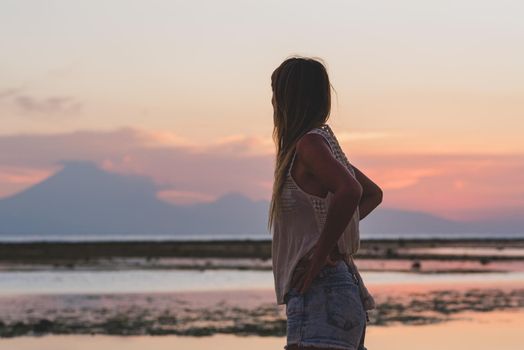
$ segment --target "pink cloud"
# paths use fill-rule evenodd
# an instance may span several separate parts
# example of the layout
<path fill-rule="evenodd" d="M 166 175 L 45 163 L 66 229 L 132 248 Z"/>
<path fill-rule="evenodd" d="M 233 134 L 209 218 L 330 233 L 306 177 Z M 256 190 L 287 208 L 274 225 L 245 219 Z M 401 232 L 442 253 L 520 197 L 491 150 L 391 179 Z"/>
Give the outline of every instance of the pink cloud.
<path fill-rule="evenodd" d="M 0 148 L 9 151 L 0 153 L 0 187 L 0 195 L 4 197 L 38 182 L 58 169 L 59 162 L 63 160 L 85 160 L 94 162 L 106 170 L 120 173 L 145 175 L 151 177 L 157 185 L 159 198 L 173 203 L 184 204 L 210 201 L 226 193 L 233 191 L 243 193 L 253 199 L 270 199 L 273 171 L 273 147 L 271 140 L 241 135 L 210 141 L 205 144 L 195 144 L 174 133 L 125 128 L 112 131 L 84 131 L 52 135 L 17 135 L 0 137 Z M 420 210 L 455 219 L 479 219 L 520 215 L 524 214 L 524 184 L 520 178 L 524 170 L 524 156 L 519 154 L 494 155 L 482 154 L 367 154 L 347 152 L 349 160 L 384 189 L 384 206 L 399 208 Z M 344 149 L 352 149 L 343 144 Z"/>
<path fill-rule="evenodd" d="M 385 189 L 384 204 L 393 207 L 409 209 L 417 209 L 434 213 L 438 215 L 454 219 L 480 219 L 513 216 L 518 212 L 524 215 L 524 184 L 520 179 L 524 169 L 524 156 L 520 155 L 396 155 L 355 157 L 355 165 L 363 164 L 372 178 Z"/>

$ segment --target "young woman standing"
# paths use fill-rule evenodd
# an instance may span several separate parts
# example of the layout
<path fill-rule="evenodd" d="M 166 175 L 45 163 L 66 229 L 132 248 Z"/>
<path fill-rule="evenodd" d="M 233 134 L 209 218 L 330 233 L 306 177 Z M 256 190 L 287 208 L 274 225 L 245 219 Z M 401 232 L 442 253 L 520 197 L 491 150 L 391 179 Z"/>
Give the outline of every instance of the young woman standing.
<path fill-rule="evenodd" d="M 273 193 L 270 205 L 268 225 L 272 233 L 272 260 L 277 304 L 286 304 L 287 326 L 287 339 L 286 350 L 309 349 L 333 349 L 364 350 L 364 337 L 368 310 L 375 308 L 374 300 L 366 288 L 352 258 L 360 246 L 359 222 L 382 202 L 382 191 L 378 186 L 348 161 L 327 121 L 329 117 L 331 104 L 330 84 L 327 71 L 319 59 L 300 57 L 292 57 L 284 61 L 271 75 L 271 84 L 273 93 L 274 121 L 273 137 L 277 150 Z"/>

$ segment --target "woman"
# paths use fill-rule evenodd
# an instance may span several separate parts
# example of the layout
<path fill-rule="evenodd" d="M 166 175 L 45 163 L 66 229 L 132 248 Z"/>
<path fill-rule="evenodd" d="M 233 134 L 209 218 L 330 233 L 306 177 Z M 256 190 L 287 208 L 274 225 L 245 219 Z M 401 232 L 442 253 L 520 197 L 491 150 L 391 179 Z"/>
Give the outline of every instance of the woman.
<path fill-rule="evenodd" d="M 273 136 L 277 150 L 273 193 L 270 205 L 268 225 L 272 233 L 272 258 L 277 304 L 286 304 L 287 326 L 287 343 L 283 348 L 288 350 L 305 349 L 331 349 L 364 350 L 364 336 L 368 310 L 375 308 L 374 300 L 365 286 L 351 256 L 359 249 L 359 222 L 382 202 L 382 190 L 348 161 L 327 121 L 329 117 L 331 104 L 330 83 L 325 67 L 317 58 L 291 57 L 284 61 L 272 74 L 271 81 L 273 94 L 274 120 Z"/>

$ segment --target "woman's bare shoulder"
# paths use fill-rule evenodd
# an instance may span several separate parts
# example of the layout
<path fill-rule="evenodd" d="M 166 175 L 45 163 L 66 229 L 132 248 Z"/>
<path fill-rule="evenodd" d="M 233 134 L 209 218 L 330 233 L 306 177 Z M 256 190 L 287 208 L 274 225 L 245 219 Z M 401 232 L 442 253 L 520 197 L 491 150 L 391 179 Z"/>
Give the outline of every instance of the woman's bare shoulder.
<path fill-rule="evenodd" d="M 324 136 L 318 133 L 307 133 L 301 137 L 297 143 L 296 148 L 296 152 L 298 157 L 307 163 L 310 162 L 315 162 L 315 161 L 333 157 L 331 149 L 329 143 Z"/>
<path fill-rule="evenodd" d="M 306 152 L 314 148 L 327 148 L 327 150 L 331 150 L 328 140 L 321 133 L 313 132 L 308 132 L 299 139 L 296 146 L 297 152 L 301 151 Z"/>

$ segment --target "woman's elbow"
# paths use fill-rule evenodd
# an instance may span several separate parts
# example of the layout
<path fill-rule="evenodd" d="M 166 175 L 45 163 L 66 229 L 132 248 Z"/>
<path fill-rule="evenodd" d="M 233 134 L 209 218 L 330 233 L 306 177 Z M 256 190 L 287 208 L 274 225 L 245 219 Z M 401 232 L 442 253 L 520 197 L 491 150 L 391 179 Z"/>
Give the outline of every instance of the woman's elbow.
<path fill-rule="evenodd" d="M 374 203 L 374 207 L 375 207 L 379 206 L 382 202 L 383 198 L 383 192 L 378 186 L 377 188 L 372 198 L 373 198 Z"/>
<path fill-rule="evenodd" d="M 381 203 L 382 203 L 383 197 L 383 192 L 381 188 L 378 188 L 377 193 L 377 205 Z"/>

